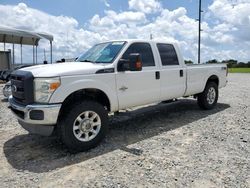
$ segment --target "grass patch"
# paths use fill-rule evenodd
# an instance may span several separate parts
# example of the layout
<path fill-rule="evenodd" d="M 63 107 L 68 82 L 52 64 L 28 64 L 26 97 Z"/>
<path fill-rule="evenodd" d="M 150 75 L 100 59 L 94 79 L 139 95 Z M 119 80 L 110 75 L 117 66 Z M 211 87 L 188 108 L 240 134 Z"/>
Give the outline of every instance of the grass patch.
<path fill-rule="evenodd" d="M 232 73 L 250 73 L 250 68 L 229 68 L 229 72 Z"/>

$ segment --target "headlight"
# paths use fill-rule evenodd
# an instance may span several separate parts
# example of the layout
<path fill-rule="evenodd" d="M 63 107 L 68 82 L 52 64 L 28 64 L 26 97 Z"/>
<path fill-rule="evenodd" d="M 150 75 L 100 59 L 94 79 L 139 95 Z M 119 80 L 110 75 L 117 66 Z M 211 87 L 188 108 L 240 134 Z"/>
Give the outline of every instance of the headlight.
<path fill-rule="evenodd" d="M 55 77 L 53 78 L 35 78 L 34 81 L 34 92 L 35 102 L 44 103 L 48 103 L 50 99 L 50 98 L 53 93 L 60 85 L 60 79 L 59 77 Z"/>

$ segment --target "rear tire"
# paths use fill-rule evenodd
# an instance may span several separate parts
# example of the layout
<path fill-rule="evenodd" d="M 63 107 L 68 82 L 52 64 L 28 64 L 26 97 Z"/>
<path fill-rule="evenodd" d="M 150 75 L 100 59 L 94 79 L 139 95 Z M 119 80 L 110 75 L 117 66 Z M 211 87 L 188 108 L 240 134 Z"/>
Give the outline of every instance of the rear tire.
<path fill-rule="evenodd" d="M 218 99 L 219 92 L 218 91 L 218 85 L 214 82 L 208 82 L 203 92 L 199 94 L 198 95 L 197 101 L 200 108 L 203 109 L 208 110 L 212 109 L 216 106 Z"/>
<path fill-rule="evenodd" d="M 108 128 L 108 114 L 102 105 L 94 101 L 85 101 L 81 102 L 74 103 L 67 111 L 63 113 L 59 119 L 58 126 L 58 132 L 60 137 L 62 141 L 67 147 L 71 153 L 81 152 L 82 151 L 86 151 L 97 146 L 105 136 Z"/>

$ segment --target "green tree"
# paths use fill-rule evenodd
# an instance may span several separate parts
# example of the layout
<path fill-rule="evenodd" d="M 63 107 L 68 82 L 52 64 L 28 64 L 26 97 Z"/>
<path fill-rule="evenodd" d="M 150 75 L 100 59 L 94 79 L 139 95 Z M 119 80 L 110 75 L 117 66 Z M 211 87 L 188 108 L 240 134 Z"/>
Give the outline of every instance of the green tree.
<path fill-rule="evenodd" d="M 184 60 L 185 64 L 194 64 L 192 60 L 185 60 L 185 62 Z"/>
<path fill-rule="evenodd" d="M 248 66 L 249 65 L 243 62 L 239 62 L 236 67 L 239 68 L 247 68 Z"/>
<path fill-rule="evenodd" d="M 213 64 L 220 63 L 215 59 L 211 60 L 210 60 L 205 63 L 209 64 Z"/>
<path fill-rule="evenodd" d="M 228 67 L 229 68 L 233 68 L 237 66 L 238 61 L 236 60 L 231 59 L 229 60 L 223 60 L 222 63 L 226 63 Z"/>

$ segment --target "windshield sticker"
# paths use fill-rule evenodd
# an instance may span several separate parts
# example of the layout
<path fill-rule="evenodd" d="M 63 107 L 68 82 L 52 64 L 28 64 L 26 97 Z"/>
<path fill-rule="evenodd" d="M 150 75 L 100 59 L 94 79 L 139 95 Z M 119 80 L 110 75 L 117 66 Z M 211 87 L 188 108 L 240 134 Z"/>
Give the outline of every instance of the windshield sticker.
<path fill-rule="evenodd" d="M 113 42 L 112 45 L 123 45 L 125 43 L 123 42 Z"/>

